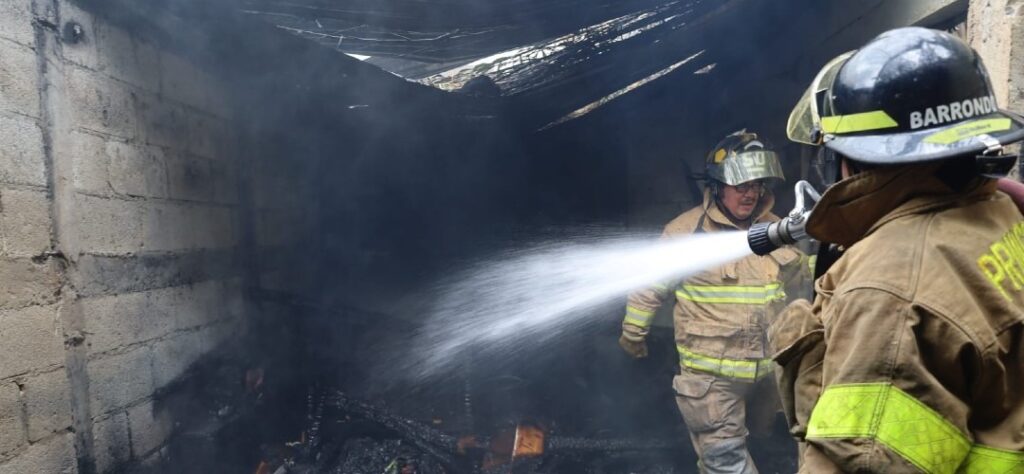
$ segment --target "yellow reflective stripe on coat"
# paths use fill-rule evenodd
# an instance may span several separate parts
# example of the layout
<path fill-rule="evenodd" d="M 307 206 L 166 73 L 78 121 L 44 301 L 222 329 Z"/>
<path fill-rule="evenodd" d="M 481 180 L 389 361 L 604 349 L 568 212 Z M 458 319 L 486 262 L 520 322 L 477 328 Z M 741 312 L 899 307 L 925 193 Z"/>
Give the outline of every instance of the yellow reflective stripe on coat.
<path fill-rule="evenodd" d="M 780 283 L 776 282 L 767 285 L 759 286 L 726 286 L 683 284 L 676 292 L 676 296 L 680 299 L 701 303 L 738 304 L 754 304 L 763 305 L 778 300 L 783 300 L 787 297 Z"/>
<path fill-rule="evenodd" d="M 655 311 L 642 310 L 631 306 L 627 306 L 624 321 L 631 324 L 641 327 L 648 327 L 653 319 Z"/>
<path fill-rule="evenodd" d="M 845 115 L 821 117 L 821 122 L 822 130 L 826 133 L 834 133 L 838 134 L 858 132 L 897 127 L 898 123 L 888 114 L 882 110 L 876 110 L 867 112 Z"/>
<path fill-rule="evenodd" d="M 773 373 L 773 361 L 769 358 L 757 360 L 744 360 L 716 358 L 695 353 L 681 345 L 677 345 L 681 366 L 699 371 L 732 378 L 755 380 Z"/>
<path fill-rule="evenodd" d="M 807 438 L 865 438 L 874 440 L 884 445 L 926 473 L 955 473 L 970 451 L 971 444 L 966 436 L 940 414 L 890 383 L 867 383 L 863 384 L 846 384 L 827 387 L 814 407 L 808 425 Z"/>
<path fill-rule="evenodd" d="M 1006 450 L 975 444 L 971 449 L 966 459 L 961 465 L 957 472 L 961 474 L 1007 474 L 1012 473 L 1017 474 L 1024 473 L 1024 452 Z"/>

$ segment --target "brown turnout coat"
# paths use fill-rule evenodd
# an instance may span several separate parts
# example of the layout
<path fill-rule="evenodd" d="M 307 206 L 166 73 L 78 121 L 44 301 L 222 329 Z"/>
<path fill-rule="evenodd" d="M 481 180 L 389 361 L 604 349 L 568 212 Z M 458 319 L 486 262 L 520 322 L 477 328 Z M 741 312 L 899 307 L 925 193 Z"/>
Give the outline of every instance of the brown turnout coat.
<path fill-rule="evenodd" d="M 771 318 L 784 306 L 783 267 L 796 269 L 799 265 L 801 254 L 791 249 L 781 249 L 767 256 L 751 255 L 735 262 L 701 272 L 682 281 L 666 282 L 634 292 L 628 297 L 627 314 L 623 322 L 623 334 L 634 340 L 642 340 L 648 333 L 650 322 L 656 310 L 665 302 L 675 297 L 674 319 L 675 337 L 682 366 L 721 376 L 753 381 L 773 372 L 766 346 L 766 330 Z M 695 233 L 704 215 L 701 232 L 740 231 L 716 205 L 707 191 L 704 204 L 686 212 L 666 225 L 662 239 L 677 238 Z M 770 213 L 774 200 L 770 193 L 763 197 L 754 213 L 756 222 L 775 221 L 779 218 Z"/>
<path fill-rule="evenodd" d="M 954 191 L 934 176 L 938 165 L 920 165 L 869 171 L 841 181 L 826 192 L 808 224 L 808 232 L 817 239 L 846 246 L 846 253 L 817 281 L 814 305 L 804 300 L 791 304 L 770 329 L 770 342 L 779 366 L 778 384 L 792 432 L 801 442 L 801 472 L 1024 472 L 1024 219 L 1009 197 L 996 191 L 995 180 L 977 178 L 966 190 Z"/>

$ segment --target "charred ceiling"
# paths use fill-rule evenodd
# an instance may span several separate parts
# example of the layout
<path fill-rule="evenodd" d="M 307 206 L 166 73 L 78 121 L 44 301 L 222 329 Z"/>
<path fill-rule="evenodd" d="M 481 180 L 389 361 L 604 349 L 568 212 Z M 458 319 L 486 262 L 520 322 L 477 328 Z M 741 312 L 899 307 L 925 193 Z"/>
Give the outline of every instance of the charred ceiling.
<path fill-rule="evenodd" d="M 691 3 L 660 0 L 594 1 L 580 0 L 497 0 L 484 2 L 460 0 L 403 0 L 336 2 L 324 0 L 243 0 L 242 7 L 246 13 L 264 17 L 271 22 L 307 35 L 346 52 L 369 55 L 398 56 L 440 63 L 476 58 L 556 37 L 619 17 L 673 3 Z"/>
<path fill-rule="evenodd" d="M 612 103 L 642 103 L 646 117 L 668 116 L 689 121 L 723 115 L 722 129 L 708 131 L 716 135 L 747 123 L 737 112 L 756 100 L 764 82 L 799 84 L 813 73 L 813 65 L 861 38 L 830 39 L 844 34 L 845 26 L 885 3 L 740 0 L 637 0 L 611 1 L 567 0 L 362 0 L 341 2 L 330 0 L 231 0 L 220 2 L 169 0 L 147 2 L 80 0 L 110 15 L 205 57 L 205 61 L 243 76 L 281 75 L 284 70 L 303 71 L 312 83 L 297 86 L 354 106 L 373 105 L 372 101 L 404 102 L 413 97 L 448 103 L 478 103 L 474 116 L 492 116 L 495 103 L 521 118 L 516 122 L 528 131 L 544 130 L 590 114 Z M 467 94 L 445 94 L 440 91 L 459 91 Z M 827 48 L 808 47 L 832 42 Z"/>
<path fill-rule="evenodd" d="M 348 2 L 343 5 L 322 0 L 281 1 L 273 0 L 243 0 L 239 9 L 245 14 L 332 50 L 350 54 L 403 78 L 443 90 L 467 92 L 472 95 L 508 97 L 533 130 L 550 128 L 588 114 L 663 77 L 673 75 L 674 97 L 687 96 L 690 88 L 697 98 L 706 97 L 700 90 L 712 79 L 725 91 L 734 80 L 740 84 L 775 74 L 779 67 L 793 64 L 802 34 L 778 35 L 778 26 L 789 21 L 802 21 L 813 12 L 810 2 L 792 2 L 786 5 L 754 0 L 713 1 L 709 0 L 637 0 L 614 2 L 512 0 L 489 2 L 450 1 L 382 2 Z M 769 66 L 756 52 L 774 47 L 777 54 Z"/>

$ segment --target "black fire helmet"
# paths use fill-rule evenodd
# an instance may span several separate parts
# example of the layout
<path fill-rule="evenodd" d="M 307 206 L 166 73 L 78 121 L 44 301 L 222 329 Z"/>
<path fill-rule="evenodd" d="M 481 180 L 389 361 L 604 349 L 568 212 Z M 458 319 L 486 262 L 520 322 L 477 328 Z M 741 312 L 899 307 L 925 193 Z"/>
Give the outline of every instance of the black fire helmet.
<path fill-rule="evenodd" d="M 793 141 L 823 146 L 829 150 L 860 162 L 882 165 L 916 163 L 968 155 L 985 154 L 1001 150 L 1001 146 L 1024 139 L 1024 118 L 1017 114 L 998 108 L 987 72 L 978 54 L 961 40 L 945 32 L 917 27 L 891 30 L 877 37 L 857 51 L 840 56 L 826 66 L 793 111 L 789 121 L 788 134 Z"/>

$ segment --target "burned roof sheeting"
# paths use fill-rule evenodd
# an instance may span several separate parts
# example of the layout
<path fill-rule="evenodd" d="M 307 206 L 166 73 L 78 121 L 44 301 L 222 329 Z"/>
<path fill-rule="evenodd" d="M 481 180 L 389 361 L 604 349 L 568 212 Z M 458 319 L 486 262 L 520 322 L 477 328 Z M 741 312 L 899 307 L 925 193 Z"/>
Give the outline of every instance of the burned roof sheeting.
<path fill-rule="evenodd" d="M 242 7 L 247 13 L 264 17 L 271 22 L 294 30 L 331 46 L 338 46 L 345 52 L 369 55 L 397 56 L 434 62 L 447 62 L 477 58 L 557 37 L 622 16 L 679 2 L 656 0 L 593 1 L 589 0 L 489 0 L 484 2 L 467 0 L 361 0 L 346 2 L 319 0 L 243 0 Z"/>
<path fill-rule="evenodd" d="M 589 76 L 612 67 L 601 57 L 617 50 L 637 51 L 694 22 L 722 3 L 708 0 L 638 0 L 595 4 L 573 0 L 550 2 L 519 1 L 487 2 L 486 8 L 478 3 L 425 1 L 406 6 L 409 10 L 395 10 L 399 4 L 385 2 L 382 6 L 347 6 L 344 10 L 266 0 L 246 0 L 246 13 L 261 17 L 283 29 L 348 54 L 370 56 L 370 62 L 399 75 L 446 90 L 457 90 L 475 77 L 486 75 L 496 82 L 504 95 L 511 95 Z M 650 71 L 661 69 L 679 60 L 674 57 L 651 57 Z M 420 10 L 419 24 L 406 24 L 406 16 Z M 435 18 L 438 11 L 447 12 L 442 18 Z M 626 71 L 626 76 L 639 74 Z"/>

